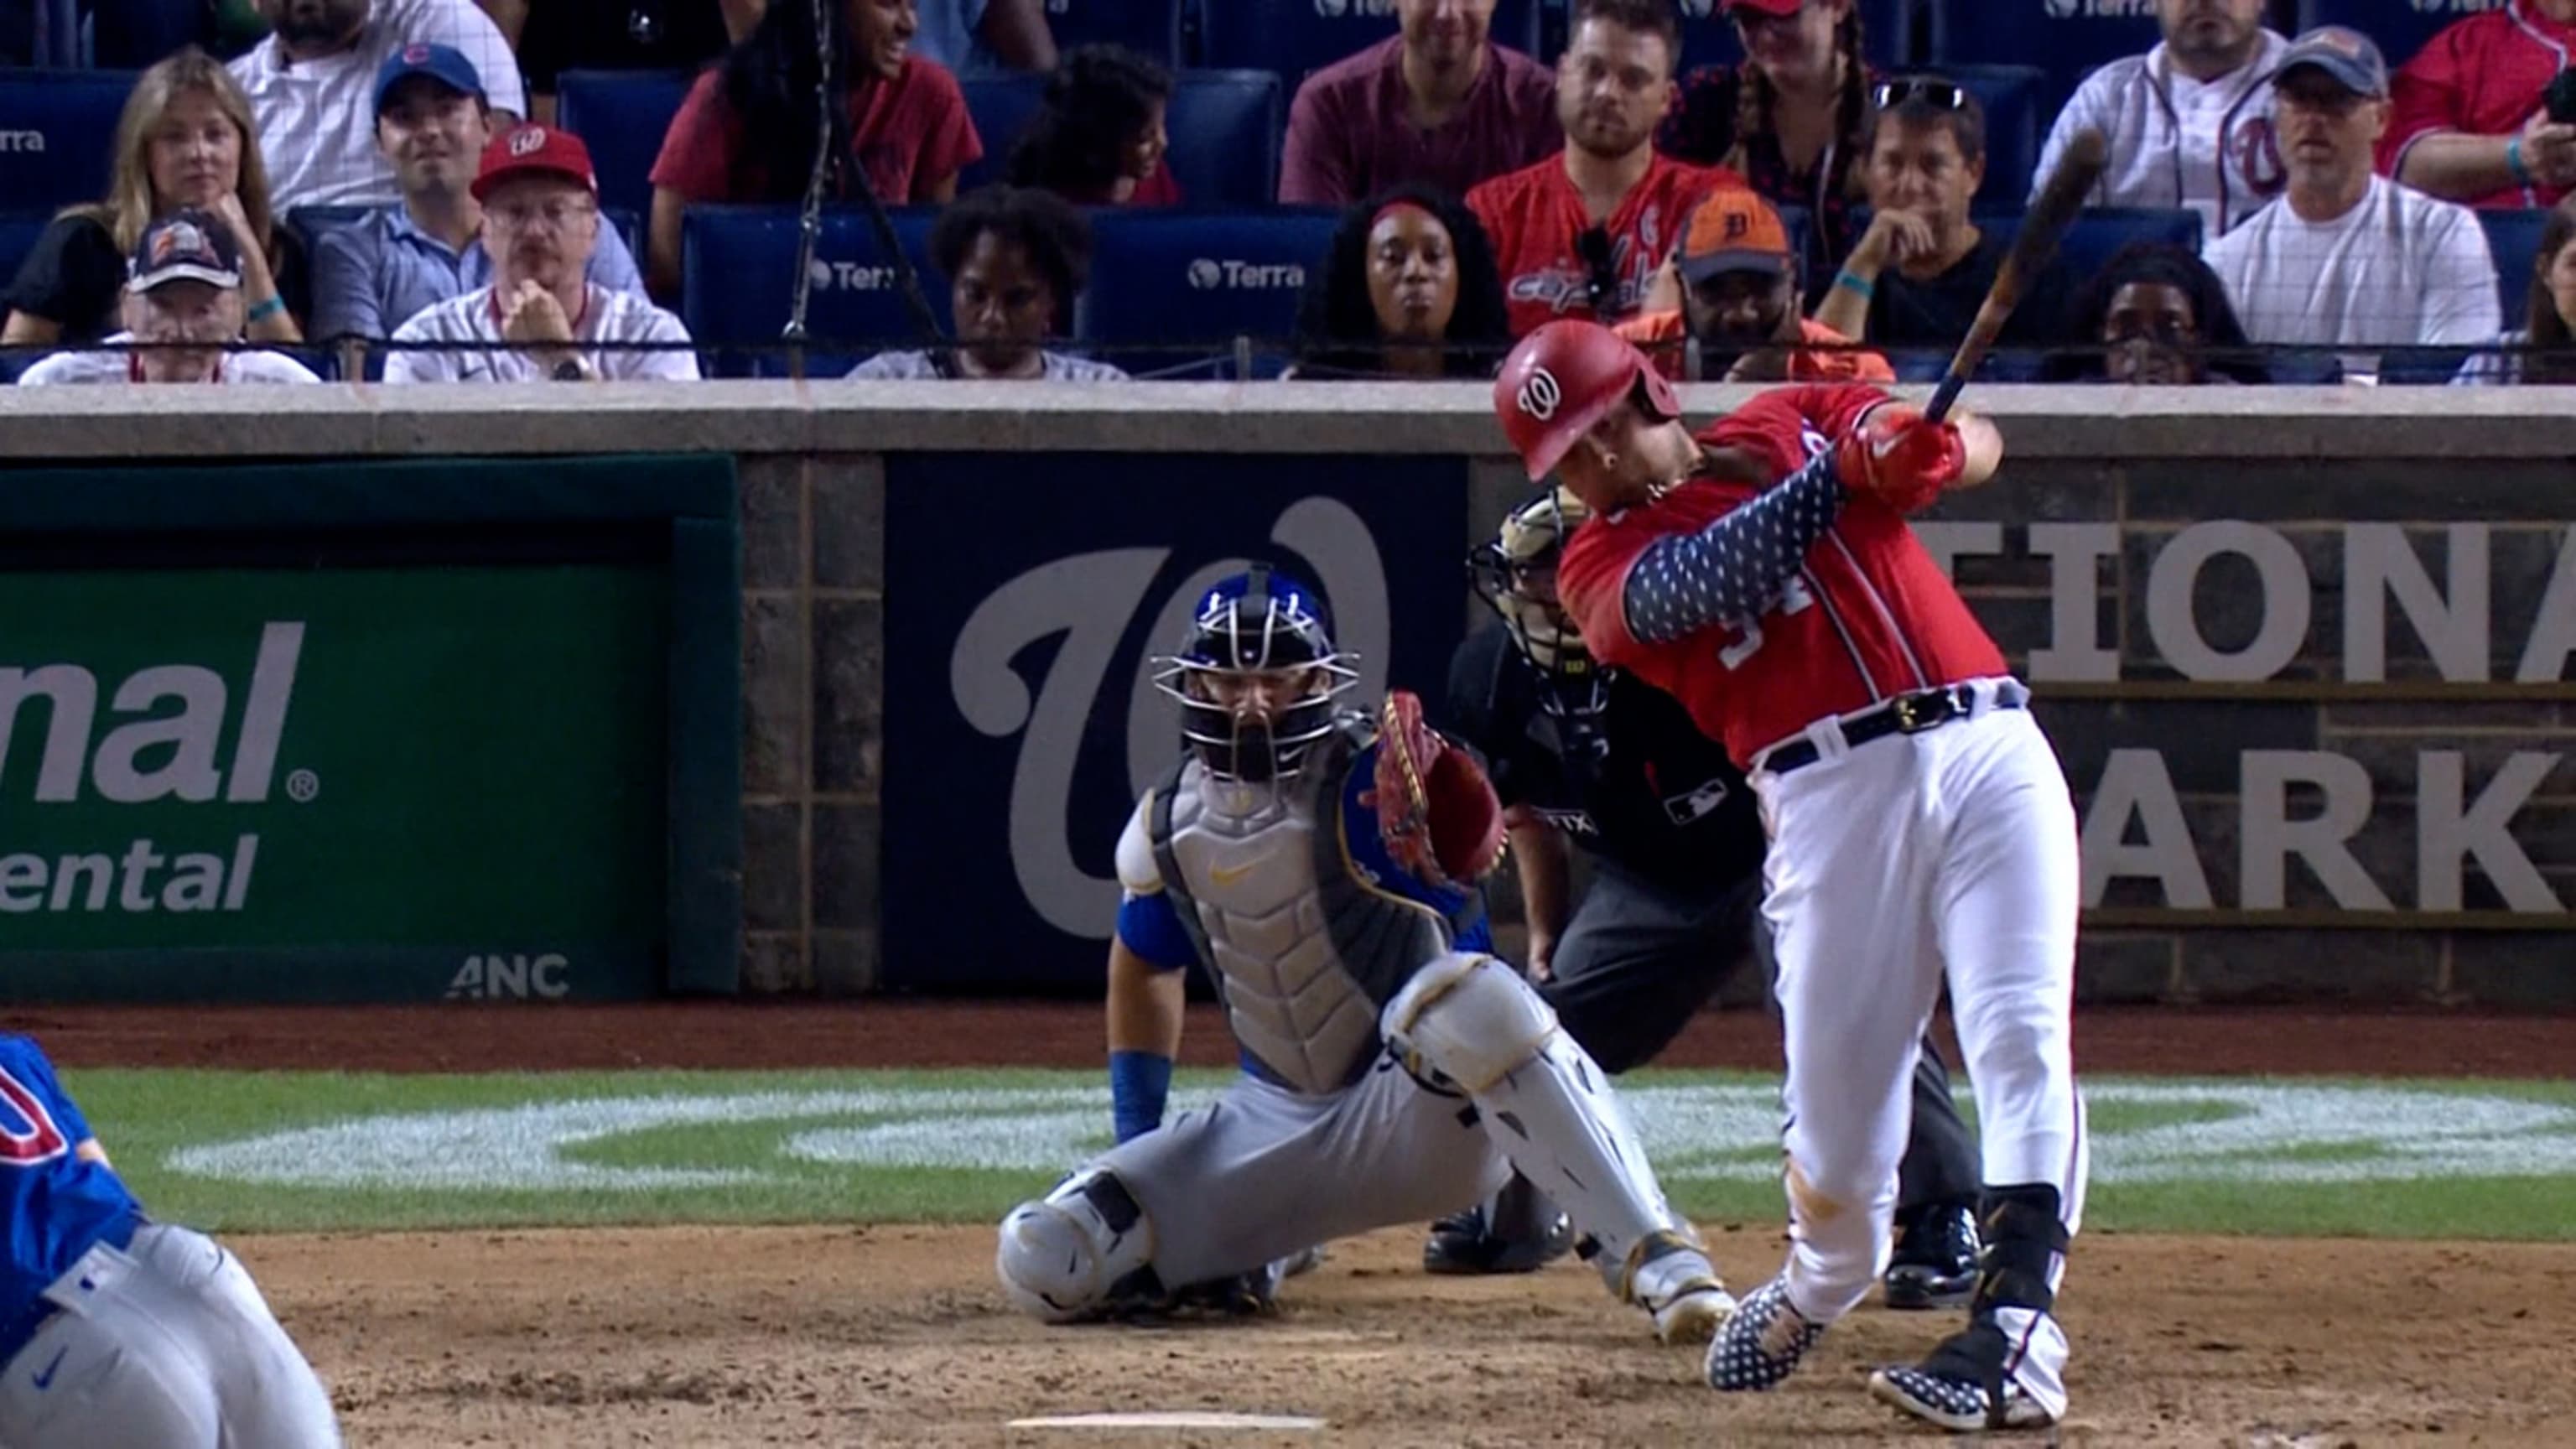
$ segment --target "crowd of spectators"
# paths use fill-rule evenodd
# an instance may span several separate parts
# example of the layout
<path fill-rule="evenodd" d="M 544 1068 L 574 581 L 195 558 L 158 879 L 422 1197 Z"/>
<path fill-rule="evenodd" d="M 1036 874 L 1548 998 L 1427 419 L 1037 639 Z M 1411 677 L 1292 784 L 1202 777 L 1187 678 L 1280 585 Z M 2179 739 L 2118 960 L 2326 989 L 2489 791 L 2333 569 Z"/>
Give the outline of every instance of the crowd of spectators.
<path fill-rule="evenodd" d="M 1340 211 L 1329 245 L 1309 263 L 1285 370 L 1293 378 L 1486 376 L 1514 336 L 1564 315 L 1613 322 L 1675 379 L 1890 378 L 1965 332 L 2014 236 L 1979 194 L 2030 195 L 2084 127 L 2111 142 L 2091 205 L 2196 216 L 2199 247 L 2143 240 L 2033 279 L 2001 342 L 2002 374 L 2074 382 L 2452 381 L 2483 384 L 2576 380 L 2569 317 L 2575 316 L 2576 0 L 2516 0 L 2456 22 L 2395 67 L 2371 36 L 2338 25 L 2285 35 L 2268 0 L 2153 0 L 2160 43 L 2087 74 L 2050 121 L 2033 175 L 1995 149 L 1978 89 L 1955 75 L 1874 66 L 1858 0 L 1717 0 L 1713 17 L 1686 20 L 1674 0 L 1571 0 L 1553 65 L 1496 39 L 1493 0 L 1393 0 L 1395 34 L 1291 81 L 1276 200 Z M 223 62 L 224 25 L 186 23 L 187 5 L 114 0 L 138 15 L 118 46 L 165 37 L 124 103 L 107 194 L 55 216 L 9 280 L 0 346 L 58 350 L 23 381 L 302 381 L 314 359 L 399 382 L 695 378 L 700 362 L 677 310 L 694 206 L 942 208 L 928 242 L 955 342 L 875 355 L 852 376 L 1125 381 L 1128 373 L 1072 343 L 1096 246 L 1089 213 L 1189 204 L 1170 162 L 1179 78 L 1162 60 L 1105 44 L 1059 47 L 1039 0 L 246 0 L 267 32 Z M 557 77 L 601 66 L 695 71 L 661 139 L 634 236 L 605 213 L 590 147 L 553 123 Z M 2495 256 L 2475 212 L 2549 210 L 2521 316 L 2503 317 Z M 982 136 L 959 78 L 1002 68 L 1043 77 L 1043 94 L 1012 135 Z M 1684 71 L 1685 24 L 1730 27 L 1741 60 Z M 991 150 L 990 185 L 959 191 Z"/>

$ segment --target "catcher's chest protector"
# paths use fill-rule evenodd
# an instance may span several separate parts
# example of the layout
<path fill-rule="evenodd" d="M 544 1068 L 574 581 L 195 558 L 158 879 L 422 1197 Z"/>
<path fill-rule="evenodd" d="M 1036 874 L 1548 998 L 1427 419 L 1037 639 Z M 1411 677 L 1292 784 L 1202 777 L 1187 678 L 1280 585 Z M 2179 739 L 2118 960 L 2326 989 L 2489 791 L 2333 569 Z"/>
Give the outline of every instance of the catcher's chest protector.
<path fill-rule="evenodd" d="M 1358 878 L 1344 850 L 1340 826 L 1341 795 L 1366 729 L 1354 727 L 1316 744 L 1299 776 L 1278 786 L 1239 787 L 1210 777 L 1193 757 L 1156 794 L 1149 819 L 1152 847 L 1166 888 L 1213 978 L 1238 1044 L 1277 1082 L 1310 1095 L 1336 1091 L 1358 1079 L 1379 1052 L 1379 1009 L 1420 966 L 1449 948 L 1450 928 L 1439 912 Z"/>

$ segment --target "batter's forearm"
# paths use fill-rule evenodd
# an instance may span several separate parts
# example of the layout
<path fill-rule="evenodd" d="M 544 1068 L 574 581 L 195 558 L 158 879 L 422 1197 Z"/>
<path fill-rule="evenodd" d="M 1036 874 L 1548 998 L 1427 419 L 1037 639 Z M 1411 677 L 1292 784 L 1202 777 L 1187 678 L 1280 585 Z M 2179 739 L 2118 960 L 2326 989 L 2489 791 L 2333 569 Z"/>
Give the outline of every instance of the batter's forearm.
<path fill-rule="evenodd" d="M 1661 538 L 1638 556 L 1625 578 L 1621 601 L 1628 632 L 1638 642 L 1651 644 L 1675 641 L 1712 625 L 1756 618 L 1769 609 L 1803 565 L 1808 552 L 1832 525 L 1849 496 L 1837 476 L 1831 452 L 1814 456 L 1790 478 L 1693 534 Z"/>

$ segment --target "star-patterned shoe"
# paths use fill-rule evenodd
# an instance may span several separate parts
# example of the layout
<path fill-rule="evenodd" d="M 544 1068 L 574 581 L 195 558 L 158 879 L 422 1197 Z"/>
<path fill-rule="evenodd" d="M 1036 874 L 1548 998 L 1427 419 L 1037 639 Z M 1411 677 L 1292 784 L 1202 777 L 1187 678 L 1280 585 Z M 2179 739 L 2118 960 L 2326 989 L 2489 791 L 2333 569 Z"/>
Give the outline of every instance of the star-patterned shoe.
<path fill-rule="evenodd" d="M 2046 1409 L 2014 1383 L 2005 1380 L 2000 1413 L 1982 1384 L 1912 1366 L 1881 1368 L 1870 1377 L 1871 1395 L 1905 1413 L 1948 1430 L 1965 1433 L 1996 1429 L 2034 1429 L 2047 1427 L 2055 1421 Z"/>
<path fill-rule="evenodd" d="M 1744 1299 L 1710 1346 L 1704 1366 L 1709 1386 L 1721 1392 L 1768 1391 L 1785 1379 L 1822 1334 L 1823 1326 L 1804 1319 L 1787 1301 L 1784 1279 L 1776 1278 Z"/>

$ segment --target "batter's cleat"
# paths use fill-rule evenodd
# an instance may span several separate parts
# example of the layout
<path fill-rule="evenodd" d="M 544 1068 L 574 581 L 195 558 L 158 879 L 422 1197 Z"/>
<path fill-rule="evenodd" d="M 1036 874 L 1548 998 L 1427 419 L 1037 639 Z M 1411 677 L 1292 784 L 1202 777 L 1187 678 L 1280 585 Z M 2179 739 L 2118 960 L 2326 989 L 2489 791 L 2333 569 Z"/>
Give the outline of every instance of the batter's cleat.
<path fill-rule="evenodd" d="M 1919 1419 L 1951 1431 L 1966 1433 L 1995 1429 L 2035 1429 L 2048 1427 L 2054 1420 L 2044 1407 L 2009 1380 L 2003 1382 L 2000 1412 L 1984 1386 L 1967 1379 L 1932 1372 L 1920 1367 L 1901 1366 L 1880 1369 L 1871 1376 L 1870 1389 L 1873 1397 Z"/>
<path fill-rule="evenodd" d="M 1922 1310 L 1964 1307 L 1973 1295 L 1977 1280 L 1979 1243 L 1972 1210 L 1966 1205 L 1938 1204 L 1916 1211 L 1902 1225 L 1884 1281 L 1885 1306 L 1897 1310 Z"/>
<path fill-rule="evenodd" d="M 1770 1391 L 1789 1375 L 1822 1334 L 1823 1326 L 1804 1319 L 1788 1302 L 1784 1279 L 1775 1279 L 1743 1300 L 1710 1346 L 1704 1363 L 1708 1385 L 1721 1392 Z"/>
<path fill-rule="evenodd" d="M 1677 1233 L 1667 1231 L 1648 1234 L 1631 1251 L 1620 1288 L 1621 1296 L 1649 1312 L 1659 1341 L 1667 1345 L 1707 1343 L 1738 1307 L 1698 1245 Z"/>
<path fill-rule="evenodd" d="M 1571 1252 L 1575 1237 L 1570 1218 L 1559 1212 L 1536 1237 L 1509 1236 L 1490 1231 L 1482 1208 L 1472 1208 L 1436 1222 L 1423 1246 L 1423 1270 L 1436 1275 L 1492 1275 L 1530 1273 Z"/>

